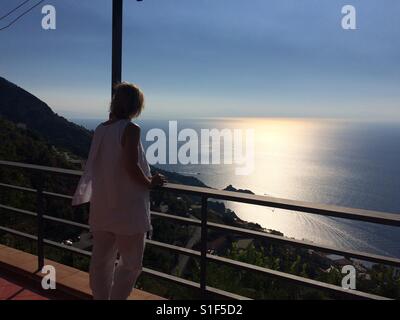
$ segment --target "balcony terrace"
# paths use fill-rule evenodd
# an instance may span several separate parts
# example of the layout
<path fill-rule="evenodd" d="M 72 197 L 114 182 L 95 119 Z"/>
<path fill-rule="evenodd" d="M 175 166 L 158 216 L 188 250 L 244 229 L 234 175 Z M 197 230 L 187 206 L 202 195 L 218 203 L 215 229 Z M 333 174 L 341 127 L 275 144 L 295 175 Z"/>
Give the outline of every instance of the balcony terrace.
<path fill-rule="evenodd" d="M 44 275 L 38 270 L 37 261 L 37 256 L 2 245 L 0 245 L 0 300 L 85 300 L 92 299 L 91 292 L 89 286 L 89 278 L 88 273 L 47 259 L 43 260 L 45 265 L 51 265 L 56 269 L 57 281 L 55 290 L 44 290 L 41 286 L 41 280 Z M 135 289 L 130 296 L 128 300 L 163 300 L 163 298 L 146 292 L 141 290 Z"/>
<path fill-rule="evenodd" d="M 297 286 L 315 289 L 329 294 L 338 299 L 388 299 L 384 297 L 360 291 L 345 289 L 339 286 L 252 264 L 213 254 L 208 247 L 208 232 L 213 229 L 228 234 L 238 234 L 250 239 L 264 239 L 276 245 L 284 245 L 296 248 L 304 248 L 318 252 L 342 256 L 348 259 L 357 259 L 396 267 L 400 267 L 400 259 L 392 257 L 336 248 L 288 238 L 278 235 L 210 222 L 208 218 L 208 200 L 214 199 L 258 205 L 320 215 L 400 227 L 400 216 L 387 213 L 316 204 L 234 192 L 222 191 L 209 188 L 193 187 L 174 184 L 167 184 L 158 191 L 193 195 L 201 198 L 201 219 L 151 211 L 152 219 L 162 219 L 176 223 L 200 227 L 200 251 L 154 240 L 146 240 L 146 248 L 154 247 L 164 251 L 199 259 L 199 282 L 191 281 L 184 278 L 145 267 L 143 271 L 143 276 L 159 279 L 200 293 L 200 297 L 209 298 L 238 299 L 250 299 L 248 297 L 209 286 L 207 268 L 210 263 L 227 266 Z M 57 281 L 62 293 L 77 298 L 91 298 L 88 286 L 88 277 L 86 273 L 54 261 L 45 260 L 44 247 L 51 247 L 89 258 L 91 253 L 86 250 L 53 241 L 45 238 L 44 226 L 47 221 L 88 230 L 88 225 L 81 223 L 52 216 L 45 208 L 45 198 L 59 198 L 70 202 L 72 196 L 45 191 L 40 184 L 36 188 L 0 183 L 0 188 L 37 195 L 35 212 L 0 204 L 0 210 L 36 218 L 37 235 L 29 234 L 0 225 L 0 231 L 26 239 L 36 244 L 35 255 L 24 253 L 4 246 L 0 246 L 0 271 L 4 269 L 21 272 L 37 282 L 41 276 L 38 272 L 46 263 L 56 266 L 58 276 Z M 81 171 L 47 167 L 23 163 L 0 161 L 2 167 L 30 172 L 40 176 L 44 174 L 54 176 L 71 176 L 80 177 Z M 161 299 L 160 297 L 134 289 L 132 299 Z"/>

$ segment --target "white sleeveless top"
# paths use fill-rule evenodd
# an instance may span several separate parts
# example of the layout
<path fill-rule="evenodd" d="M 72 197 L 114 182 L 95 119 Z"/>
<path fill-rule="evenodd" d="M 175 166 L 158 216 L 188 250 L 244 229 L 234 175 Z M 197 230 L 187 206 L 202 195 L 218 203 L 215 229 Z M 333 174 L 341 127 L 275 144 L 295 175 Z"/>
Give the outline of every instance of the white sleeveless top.
<path fill-rule="evenodd" d="M 133 180 L 128 174 L 123 164 L 122 155 L 122 146 L 121 142 L 124 131 L 130 120 L 119 120 L 111 124 L 107 125 L 100 124 L 95 131 L 85 169 L 73 198 L 72 205 L 90 202 L 89 224 L 91 231 L 107 231 L 123 235 L 131 235 L 139 233 L 144 233 L 151 230 L 149 195 L 149 189 Z M 150 177 L 150 170 L 141 141 L 138 147 L 138 164 L 146 176 Z"/>

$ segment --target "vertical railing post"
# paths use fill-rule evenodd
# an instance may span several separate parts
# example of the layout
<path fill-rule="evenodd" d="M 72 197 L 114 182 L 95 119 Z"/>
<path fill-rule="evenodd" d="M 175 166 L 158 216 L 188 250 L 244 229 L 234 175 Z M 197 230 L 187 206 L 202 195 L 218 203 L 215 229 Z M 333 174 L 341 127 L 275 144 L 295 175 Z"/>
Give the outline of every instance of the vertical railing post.
<path fill-rule="evenodd" d="M 44 207 L 43 186 L 43 182 L 40 178 L 39 176 L 38 181 L 36 186 L 37 194 L 37 201 L 36 206 L 37 210 L 37 248 L 38 266 L 38 270 L 42 269 L 44 265 L 44 247 L 43 243 L 44 235 L 44 228 L 43 221 Z"/>
<path fill-rule="evenodd" d="M 207 215 L 208 207 L 207 209 L 208 198 L 204 195 L 202 195 L 201 202 L 201 245 L 200 268 L 200 288 L 203 299 L 206 297 L 206 276 L 207 256 L 207 233 L 208 235 L 207 226 Z"/>

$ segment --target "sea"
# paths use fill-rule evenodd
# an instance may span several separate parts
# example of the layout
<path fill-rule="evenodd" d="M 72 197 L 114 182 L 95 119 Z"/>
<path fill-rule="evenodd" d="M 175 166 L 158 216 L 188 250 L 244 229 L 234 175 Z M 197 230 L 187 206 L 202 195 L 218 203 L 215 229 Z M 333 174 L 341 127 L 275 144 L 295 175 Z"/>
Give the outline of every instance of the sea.
<path fill-rule="evenodd" d="M 203 118 L 199 119 L 168 119 L 158 120 L 146 119 L 137 121 L 142 129 L 142 141 L 146 150 L 156 142 L 145 139 L 151 129 L 161 129 L 167 136 L 166 151 L 173 156 L 178 152 L 173 148 L 169 148 L 169 138 L 176 139 L 170 130 L 171 121 L 176 121 L 178 133 L 185 129 L 192 129 L 197 133 L 197 137 L 192 135 L 192 141 L 196 139 L 199 148 L 190 150 L 196 154 L 199 164 L 156 164 L 156 167 L 195 177 L 211 187 L 222 189 L 230 185 L 237 188 L 250 190 L 257 194 L 310 202 L 381 211 L 396 215 L 400 213 L 400 122 L 380 121 L 364 121 L 324 119 L 277 118 Z M 226 202 L 227 207 L 231 208 L 241 219 L 257 223 L 266 228 L 282 232 L 285 236 L 301 240 L 305 240 L 342 249 L 349 249 L 400 258 L 400 228 L 304 213 L 231 202 Z M 221 145 L 221 164 L 201 164 L 201 155 L 204 145 L 201 140 L 201 129 L 216 129 L 239 133 L 242 137 L 241 151 L 245 152 L 246 140 L 246 132 L 253 131 L 253 146 L 252 169 L 244 175 L 237 174 L 238 164 L 224 160 L 224 144 Z M 70 120 L 89 129 L 93 129 L 105 119 L 72 119 Z M 178 150 L 185 142 L 178 142 Z"/>

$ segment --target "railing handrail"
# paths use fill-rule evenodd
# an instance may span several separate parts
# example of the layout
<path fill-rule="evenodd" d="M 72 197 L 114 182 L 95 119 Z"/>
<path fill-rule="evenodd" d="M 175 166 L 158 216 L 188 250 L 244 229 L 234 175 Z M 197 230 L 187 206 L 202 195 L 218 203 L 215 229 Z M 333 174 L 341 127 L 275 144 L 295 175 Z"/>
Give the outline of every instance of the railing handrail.
<path fill-rule="evenodd" d="M 295 247 L 301 247 L 332 254 L 348 256 L 353 258 L 372 262 L 385 264 L 400 268 L 400 259 L 388 256 L 384 256 L 370 253 L 366 253 L 352 250 L 341 249 L 304 240 L 299 240 L 271 234 L 266 232 L 258 231 L 221 224 L 208 222 L 206 227 L 209 229 L 219 230 L 224 232 L 252 237 L 265 240 L 284 245 L 287 245 Z M 201 227 L 201 220 L 163 213 L 155 211 L 150 211 L 151 217 L 162 218 L 180 223 L 198 226 Z M 46 220 L 61 223 L 66 225 L 78 227 L 86 230 L 90 230 L 89 225 L 44 214 L 42 219 Z M 37 213 L 31 211 L 8 206 L 0 204 L 0 209 L 3 209 L 17 213 L 34 217 L 37 217 Z M 44 193 L 44 195 L 55 196 L 59 197 L 59 194 Z M 5 185 L 0 184 L 0 187 Z"/>
<path fill-rule="evenodd" d="M 247 193 L 221 190 L 205 187 L 192 186 L 168 183 L 161 187 L 162 189 L 207 197 L 211 199 L 217 199 L 227 201 L 234 201 L 249 204 L 257 205 L 294 211 L 334 217 L 375 223 L 394 226 L 400 226 L 400 214 L 354 208 L 323 204 L 318 204 L 309 202 L 286 199 L 262 195 L 258 195 Z M 83 171 L 51 167 L 31 164 L 0 160 L 0 165 L 31 169 L 40 171 L 79 176 L 83 175 Z"/>
<path fill-rule="evenodd" d="M 24 163 L 20 162 L 8 161 L 0 160 L 0 165 L 9 166 L 14 167 L 31 169 L 41 171 L 71 175 L 81 176 L 83 173 L 83 171 L 79 170 L 66 169 L 62 168 L 53 167 L 40 165 Z"/>
<path fill-rule="evenodd" d="M 345 290 L 341 287 L 278 271 L 241 262 L 227 258 L 211 255 L 207 251 L 207 229 L 218 229 L 225 232 L 244 234 L 258 238 L 267 239 L 273 242 L 340 254 L 373 262 L 382 263 L 396 266 L 400 266 L 400 259 L 347 250 L 342 250 L 334 248 L 272 235 L 267 233 L 208 222 L 207 211 L 207 204 L 209 199 L 217 199 L 285 209 L 370 222 L 395 226 L 399 226 L 400 218 L 388 213 L 324 205 L 319 205 L 303 202 L 237 192 L 216 190 L 211 188 L 197 187 L 175 184 L 167 184 L 160 189 L 167 191 L 190 194 L 200 196 L 201 200 L 201 220 L 168 215 L 162 213 L 152 212 L 152 216 L 174 220 L 185 223 L 197 225 L 201 228 L 200 251 L 189 249 L 147 239 L 146 243 L 177 253 L 200 258 L 200 282 L 196 283 L 149 269 L 144 273 L 193 288 L 200 289 L 203 294 L 210 293 L 234 299 L 246 299 L 246 298 L 233 293 L 207 286 L 206 277 L 207 262 L 223 264 L 245 270 L 252 271 L 271 277 L 313 288 L 354 298 L 369 299 L 388 299 L 383 297 L 355 290 Z M 25 192 L 37 193 L 37 213 L 30 211 L 11 207 L 0 204 L 0 208 L 37 217 L 38 235 L 36 237 L 26 233 L 0 226 L 0 230 L 36 241 L 38 245 L 38 267 L 42 266 L 44 262 L 43 245 L 53 246 L 88 256 L 91 252 L 66 246 L 44 238 L 43 225 L 43 220 L 51 220 L 55 222 L 71 225 L 88 230 L 88 225 L 54 217 L 44 214 L 43 201 L 43 196 L 58 197 L 71 200 L 71 196 L 56 193 L 43 190 L 43 182 L 40 178 L 36 189 L 22 186 L 0 183 L 0 187 L 13 189 Z M 1 165 L 55 173 L 81 176 L 83 171 L 50 167 L 16 162 L 4 161 L 0 160 Z"/>

